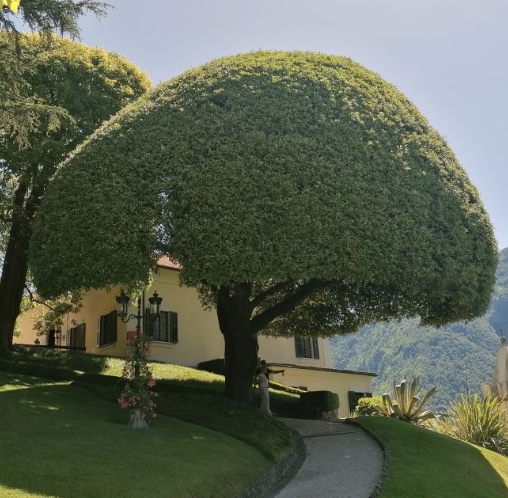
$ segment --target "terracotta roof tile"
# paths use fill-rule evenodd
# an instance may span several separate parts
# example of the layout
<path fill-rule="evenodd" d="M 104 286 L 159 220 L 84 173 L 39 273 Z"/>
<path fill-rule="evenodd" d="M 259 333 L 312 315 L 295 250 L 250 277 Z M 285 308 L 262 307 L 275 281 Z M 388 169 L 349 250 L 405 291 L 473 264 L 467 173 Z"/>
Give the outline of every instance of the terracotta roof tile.
<path fill-rule="evenodd" d="M 167 256 L 163 256 L 158 259 L 157 264 L 160 267 L 176 269 L 180 270 L 182 269 L 182 265 L 174 260 L 173 260 Z"/>

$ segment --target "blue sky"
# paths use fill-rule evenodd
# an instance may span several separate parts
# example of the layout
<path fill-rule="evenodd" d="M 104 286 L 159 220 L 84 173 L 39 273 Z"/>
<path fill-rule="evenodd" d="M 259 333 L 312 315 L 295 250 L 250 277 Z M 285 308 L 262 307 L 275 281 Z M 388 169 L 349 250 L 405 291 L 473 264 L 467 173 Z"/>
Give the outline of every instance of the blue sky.
<path fill-rule="evenodd" d="M 83 42 L 122 54 L 147 72 L 155 84 L 171 78 L 192 67 L 198 66 L 215 58 L 258 49 L 290 50 L 299 49 L 346 56 L 374 71 L 396 86 L 412 100 L 429 121 L 446 139 L 479 191 L 493 223 L 500 248 L 508 247 L 508 220 L 505 215 L 508 195 L 508 96 L 508 65 L 505 58 L 508 45 L 508 0 L 256 0 L 108 0 L 115 8 L 101 21 L 90 16 L 81 22 Z"/>

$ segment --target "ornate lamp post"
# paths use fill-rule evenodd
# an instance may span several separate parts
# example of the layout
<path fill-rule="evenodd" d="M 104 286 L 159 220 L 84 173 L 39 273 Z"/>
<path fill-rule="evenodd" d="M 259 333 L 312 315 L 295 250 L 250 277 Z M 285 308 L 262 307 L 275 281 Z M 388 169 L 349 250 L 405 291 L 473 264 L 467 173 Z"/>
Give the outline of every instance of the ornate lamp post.
<path fill-rule="evenodd" d="M 130 297 L 126 295 L 122 288 L 120 295 L 116 296 L 116 300 L 119 305 L 118 315 L 123 323 L 127 323 L 130 319 L 137 319 L 136 330 L 138 334 L 141 332 L 141 323 L 143 316 L 141 313 L 141 298 L 138 298 L 137 303 L 137 314 L 128 314 L 128 306 L 130 299 Z M 159 316 L 160 310 L 160 304 L 162 303 L 162 299 L 155 291 L 153 296 L 148 299 L 150 304 L 150 317 L 154 319 Z"/>
<path fill-rule="evenodd" d="M 147 357 L 146 340 L 141 325 L 143 317 L 141 297 L 137 301 L 137 314 L 128 314 L 128 306 L 130 299 L 122 289 L 120 295 L 115 298 L 119 306 L 118 315 L 122 322 L 126 323 L 132 319 L 136 319 L 136 336 L 132 344 L 133 348 L 127 355 L 123 373 L 126 383 L 124 391 L 118 401 L 122 408 L 132 407 L 129 428 L 149 428 L 146 419 L 148 415 L 154 416 L 154 409 L 155 405 L 151 399 L 155 394 L 150 390 L 155 384 L 147 363 Z M 153 296 L 148 299 L 150 304 L 150 318 L 155 319 L 159 316 L 162 299 L 155 291 Z"/>

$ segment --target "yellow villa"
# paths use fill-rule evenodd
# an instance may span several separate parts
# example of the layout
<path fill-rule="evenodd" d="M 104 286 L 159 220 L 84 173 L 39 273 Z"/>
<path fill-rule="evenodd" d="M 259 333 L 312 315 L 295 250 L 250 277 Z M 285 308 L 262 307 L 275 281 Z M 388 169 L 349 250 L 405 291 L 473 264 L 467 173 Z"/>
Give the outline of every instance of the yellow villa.
<path fill-rule="evenodd" d="M 153 276 L 152 284 L 143 297 L 142 309 L 148 308 L 148 297 L 155 292 L 162 298 L 161 310 L 156 325 L 148 325 L 147 333 L 152 337 L 151 352 L 152 360 L 192 367 L 203 361 L 219 358 L 224 355 L 224 344 L 215 311 L 203 310 L 195 289 L 181 285 L 179 281 L 180 267 L 164 256 L 158 263 L 158 270 Z M 347 417 L 359 398 L 372 392 L 372 379 L 377 375 L 373 373 L 332 369 L 329 340 L 309 337 L 279 338 L 259 336 L 259 354 L 268 364 L 276 369 L 284 369 L 284 374 L 272 375 L 272 380 L 289 386 L 302 388 L 310 391 L 327 390 L 338 393 L 340 401 L 339 417 Z M 80 349 L 89 353 L 120 357 L 124 357 L 136 327 L 136 319 L 125 323 L 118 318 L 116 297 L 122 289 L 115 288 L 108 290 L 95 290 L 85 293 L 80 312 L 64 316 L 61 330 L 50 330 L 46 336 L 39 337 L 33 327 L 34 321 L 32 312 L 21 317 L 17 325 L 22 334 L 14 339 L 16 343 L 32 345 L 39 342 L 43 345 Z M 137 314 L 137 303 L 130 303 L 129 313 Z"/>

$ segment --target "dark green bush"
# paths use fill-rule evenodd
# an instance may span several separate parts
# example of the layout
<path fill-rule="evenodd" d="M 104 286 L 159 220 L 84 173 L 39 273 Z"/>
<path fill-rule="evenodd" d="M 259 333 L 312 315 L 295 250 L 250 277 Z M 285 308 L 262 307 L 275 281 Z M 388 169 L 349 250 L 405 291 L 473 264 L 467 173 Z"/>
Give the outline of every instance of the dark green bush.
<path fill-rule="evenodd" d="M 198 364 L 198 369 L 201 370 L 220 375 L 225 375 L 225 367 L 224 358 L 216 358 L 218 359 L 207 360 Z"/>
<path fill-rule="evenodd" d="M 297 388 L 285 385 L 286 384 L 281 384 L 271 381 L 269 381 L 269 387 L 277 390 L 280 391 L 286 392 L 290 394 L 300 395 L 306 392 L 304 390 Z"/>
<path fill-rule="evenodd" d="M 301 414 L 307 418 L 321 418 L 324 413 L 336 410 L 339 408 L 339 396 L 335 393 L 328 391 L 311 391 L 300 394 Z"/>
<path fill-rule="evenodd" d="M 38 377 L 58 381 L 67 381 L 74 380 L 76 375 L 75 372 L 59 368 L 41 364 L 28 363 L 16 361 L 11 361 L 2 357 L 0 360 L 0 370 L 9 372 Z"/>
<path fill-rule="evenodd" d="M 79 371 L 100 373 L 107 366 L 108 358 L 102 355 L 95 355 L 83 352 L 49 348 L 42 346 L 23 346 L 17 345 L 2 357 L 6 359 L 17 362 L 24 362 L 32 364 L 37 364 L 69 370 L 79 370 Z"/>

